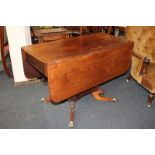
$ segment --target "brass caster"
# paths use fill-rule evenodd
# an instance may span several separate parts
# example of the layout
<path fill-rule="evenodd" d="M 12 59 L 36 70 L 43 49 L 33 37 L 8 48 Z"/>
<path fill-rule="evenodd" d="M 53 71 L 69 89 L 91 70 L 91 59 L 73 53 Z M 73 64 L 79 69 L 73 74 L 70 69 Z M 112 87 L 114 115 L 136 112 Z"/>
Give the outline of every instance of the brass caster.
<path fill-rule="evenodd" d="M 72 121 L 70 121 L 68 125 L 68 127 L 73 128 L 74 126 L 74 122 Z"/>
<path fill-rule="evenodd" d="M 117 99 L 116 98 L 112 98 L 112 102 L 117 102 Z"/>
<path fill-rule="evenodd" d="M 45 98 L 40 98 L 42 99 L 39 101 L 44 102 L 47 100 Z"/>
<path fill-rule="evenodd" d="M 127 84 L 129 81 L 127 78 L 126 80 Z"/>
<path fill-rule="evenodd" d="M 150 108 L 152 106 L 149 104 L 147 104 L 147 107 Z"/>
<path fill-rule="evenodd" d="M 47 99 L 45 98 L 41 98 L 41 102 L 48 103 Z"/>

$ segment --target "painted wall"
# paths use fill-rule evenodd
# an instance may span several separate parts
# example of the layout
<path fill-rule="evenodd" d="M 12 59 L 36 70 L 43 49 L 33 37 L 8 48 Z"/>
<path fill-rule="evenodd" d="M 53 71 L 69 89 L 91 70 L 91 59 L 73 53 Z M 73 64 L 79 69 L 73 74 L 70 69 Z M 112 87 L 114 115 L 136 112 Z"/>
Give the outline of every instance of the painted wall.
<path fill-rule="evenodd" d="M 8 39 L 9 44 L 10 54 L 12 65 L 13 72 L 14 78 L 14 82 L 20 82 L 27 81 L 29 80 L 25 77 L 23 67 L 21 51 L 21 47 L 26 45 L 30 45 L 31 44 L 30 27 L 26 26 L 8 26 L 6 27 Z"/>

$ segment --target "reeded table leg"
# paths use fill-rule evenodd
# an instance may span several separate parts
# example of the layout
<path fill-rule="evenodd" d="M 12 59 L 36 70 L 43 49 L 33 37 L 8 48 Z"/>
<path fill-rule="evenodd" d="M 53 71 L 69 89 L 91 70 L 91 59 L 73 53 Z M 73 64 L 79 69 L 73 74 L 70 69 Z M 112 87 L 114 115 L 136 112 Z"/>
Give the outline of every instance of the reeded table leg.
<path fill-rule="evenodd" d="M 74 121 L 75 107 L 75 102 L 74 101 L 70 101 L 69 103 L 70 111 L 70 117 L 68 126 L 71 128 L 72 127 L 74 127 Z"/>

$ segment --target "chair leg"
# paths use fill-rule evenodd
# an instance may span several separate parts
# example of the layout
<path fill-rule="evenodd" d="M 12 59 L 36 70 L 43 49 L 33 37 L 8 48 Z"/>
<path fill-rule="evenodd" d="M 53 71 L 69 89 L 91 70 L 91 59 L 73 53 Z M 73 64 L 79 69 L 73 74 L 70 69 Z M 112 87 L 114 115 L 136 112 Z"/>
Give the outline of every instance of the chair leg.
<path fill-rule="evenodd" d="M 154 94 L 150 92 L 149 93 L 148 98 L 147 107 L 151 107 L 153 99 L 154 99 L 155 94 Z"/>

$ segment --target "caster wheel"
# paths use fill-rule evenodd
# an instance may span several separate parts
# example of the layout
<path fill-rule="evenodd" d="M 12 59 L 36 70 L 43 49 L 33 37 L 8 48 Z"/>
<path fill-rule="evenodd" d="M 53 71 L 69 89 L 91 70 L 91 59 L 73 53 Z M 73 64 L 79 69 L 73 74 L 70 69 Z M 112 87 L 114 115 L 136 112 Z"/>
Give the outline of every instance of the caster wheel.
<path fill-rule="evenodd" d="M 48 103 L 47 99 L 45 98 L 41 98 L 41 102 Z"/>
<path fill-rule="evenodd" d="M 152 106 L 149 104 L 147 104 L 147 107 L 150 108 Z"/>
<path fill-rule="evenodd" d="M 68 127 L 73 128 L 74 126 L 74 122 L 72 121 L 70 121 L 68 125 Z"/>
<path fill-rule="evenodd" d="M 41 102 L 45 102 L 46 101 L 45 98 L 41 98 Z"/>
<path fill-rule="evenodd" d="M 117 99 L 116 98 L 112 98 L 112 102 L 117 102 Z"/>

